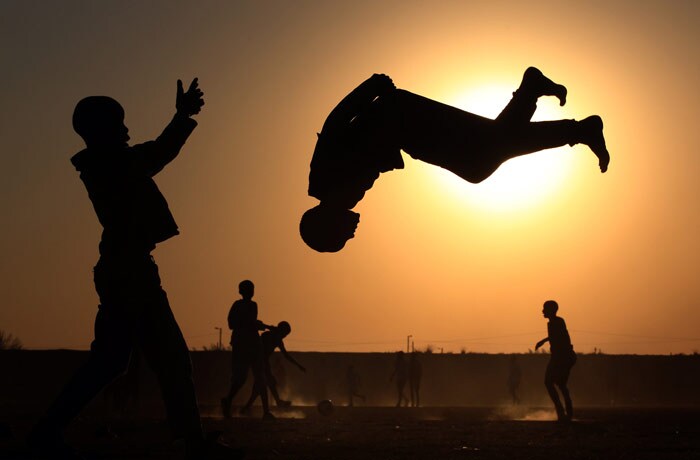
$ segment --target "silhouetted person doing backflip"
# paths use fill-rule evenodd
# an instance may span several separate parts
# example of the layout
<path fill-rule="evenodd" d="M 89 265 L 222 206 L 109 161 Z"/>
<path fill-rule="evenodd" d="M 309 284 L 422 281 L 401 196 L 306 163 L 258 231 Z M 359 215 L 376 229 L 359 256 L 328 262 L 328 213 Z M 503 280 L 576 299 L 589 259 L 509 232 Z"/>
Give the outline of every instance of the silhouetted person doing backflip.
<path fill-rule="evenodd" d="M 242 298 L 234 302 L 228 314 L 228 325 L 232 332 L 231 338 L 232 354 L 232 374 L 229 392 L 221 401 L 222 412 L 225 418 L 229 418 L 231 402 L 237 393 L 245 383 L 249 370 L 253 373 L 255 389 L 261 397 L 264 419 L 275 419 L 269 410 L 266 379 L 265 374 L 263 345 L 258 331 L 272 328 L 258 320 L 258 307 L 256 302 L 252 300 L 254 293 L 254 284 L 249 280 L 245 280 L 239 283 L 239 292 Z"/>
<path fill-rule="evenodd" d="M 290 362 L 299 368 L 303 373 L 307 370 L 291 356 L 287 351 L 284 344 L 283 339 L 291 333 L 291 327 L 289 323 L 285 321 L 281 321 L 276 327 L 271 327 L 261 335 L 261 339 L 263 351 L 263 363 L 266 383 L 278 407 L 287 407 L 291 406 L 291 401 L 281 399 L 278 392 L 277 385 L 277 380 L 272 372 L 269 360 L 275 349 L 279 348 L 283 356 Z M 258 387 L 254 385 L 250 398 L 241 410 L 241 413 L 249 413 L 252 405 L 259 395 Z"/>
<path fill-rule="evenodd" d="M 542 312 L 544 317 L 548 319 L 548 336 L 537 343 L 534 350 L 536 350 L 549 341 L 551 356 L 545 374 L 545 385 L 555 407 L 559 421 L 564 422 L 573 420 L 573 406 L 567 385 L 570 371 L 577 360 L 564 319 L 557 316 L 558 306 L 557 301 L 549 300 L 544 303 Z M 555 386 L 559 388 L 563 398 L 565 407 L 563 407 Z"/>
<path fill-rule="evenodd" d="M 80 101 L 74 109 L 73 127 L 86 143 L 86 148 L 72 157 L 71 162 L 79 172 L 103 230 L 99 248 L 100 257 L 94 269 L 94 283 L 100 299 L 89 358 L 68 383 L 30 435 L 28 443 L 37 454 L 53 458 L 77 458 L 71 449 L 62 442 L 62 431 L 96 394 L 128 368 L 133 348 L 138 347 L 158 378 L 172 432 L 176 438 L 184 439 L 188 459 L 231 457 L 236 452 L 204 441 L 193 381 L 189 351 L 162 287 L 157 266 L 150 254 L 158 244 L 178 234 L 178 227 L 153 178 L 176 157 L 197 124 L 190 116 L 199 113 L 204 102 L 196 78 L 185 92 L 178 79 L 175 116 L 156 140 L 133 146 L 127 145 L 130 138 L 124 122 L 124 110 L 116 100 L 103 96 L 91 96 Z"/>
<path fill-rule="evenodd" d="M 404 358 L 404 351 L 400 351 L 396 353 L 396 357 L 394 369 L 390 377 L 390 381 L 394 381 L 396 378 L 396 387 L 398 399 L 397 400 L 396 407 L 400 407 L 403 401 L 406 406 L 408 406 L 409 400 L 406 396 L 404 390 L 406 384 L 408 380 L 408 366 L 406 361 Z"/>
<path fill-rule="evenodd" d="M 471 183 L 478 183 L 489 177 L 503 162 L 515 157 L 551 148 L 582 143 L 588 145 L 596 155 L 602 172 L 607 170 L 610 158 L 604 142 L 602 118 L 593 115 L 581 121 L 569 120 L 530 122 L 540 96 L 556 96 L 564 106 L 567 93 L 566 88 L 549 80 L 536 68 L 530 67 L 525 72 L 521 83 L 508 104 L 494 121 L 423 97 L 395 87 L 389 76 L 375 74 L 350 93 L 330 112 L 318 137 L 310 168 L 308 194 L 320 200 L 320 204 L 304 213 L 300 225 L 300 234 L 308 246 L 320 252 L 335 252 L 341 250 L 354 233 L 359 222 L 359 214 L 352 211 L 382 172 L 403 168 L 402 149 L 413 158 L 447 169 Z"/>

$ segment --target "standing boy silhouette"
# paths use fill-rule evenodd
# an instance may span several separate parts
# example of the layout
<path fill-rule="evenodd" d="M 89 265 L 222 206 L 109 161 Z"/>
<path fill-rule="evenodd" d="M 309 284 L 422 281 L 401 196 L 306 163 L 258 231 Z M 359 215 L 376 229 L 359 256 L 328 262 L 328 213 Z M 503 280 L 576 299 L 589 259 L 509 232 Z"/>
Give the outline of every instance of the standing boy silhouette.
<path fill-rule="evenodd" d="M 396 377 L 396 387 L 398 399 L 395 407 L 400 407 L 403 401 L 406 407 L 409 405 L 409 400 L 405 394 L 404 389 L 409 377 L 409 372 L 408 365 L 404 357 L 404 351 L 397 351 L 394 369 L 390 377 L 390 381 L 393 381 Z"/>
<path fill-rule="evenodd" d="M 559 422 L 567 422 L 572 420 L 573 414 L 573 408 L 572 403 L 567 385 L 570 371 L 577 360 L 564 319 L 557 316 L 558 306 L 557 301 L 549 300 L 544 303 L 542 312 L 544 317 L 548 319 L 548 336 L 537 343 L 534 350 L 539 349 L 544 343 L 549 342 L 551 356 L 545 374 L 545 386 L 554 404 Z M 559 388 L 564 400 L 565 408 L 563 407 L 555 386 Z"/>
<path fill-rule="evenodd" d="M 52 458 L 80 458 L 62 441 L 62 431 L 99 391 L 127 370 L 134 347 L 138 347 L 158 378 L 171 429 L 175 438 L 184 440 L 187 459 L 238 458 L 241 453 L 204 440 L 192 376 L 191 362 L 187 345 L 172 312 L 151 253 L 158 244 L 178 234 L 178 228 L 165 200 L 153 179 L 179 152 L 198 123 L 190 117 L 200 112 L 204 102 L 196 77 L 185 93 L 181 80 L 177 81 L 176 114 L 156 140 L 133 146 L 127 145 L 130 138 L 124 122 L 124 110 L 118 102 L 106 96 L 93 96 L 82 99 L 74 109 L 73 127 L 86 143 L 86 148 L 72 157 L 71 162 L 79 172 L 103 230 L 99 248 L 100 257 L 94 269 L 94 282 L 100 301 L 95 322 L 94 338 L 88 360 L 75 374 L 29 436 L 28 444 L 36 454 Z"/>
<path fill-rule="evenodd" d="M 220 401 L 224 418 L 230 418 L 230 409 L 233 398 L 245 383 L 249 370 L 252 370 L 254 378 L 254 388 L 260 395 L 263 408 L 263 419 L 271 419 L 275 418 L 269 410 L 264 364 L 263 347 L 258 331 L 272 328 L 258 319 L 258 307 L 256 302 L 252 300 L 254 293 L 254 283 L 248 279 L 239 283 L 239 292 L 242 298 L 234 302 L 228 314 L 228 324 L 232 332 L 231 338 L 232 354 L 232 375 L 229 393 Z"/>

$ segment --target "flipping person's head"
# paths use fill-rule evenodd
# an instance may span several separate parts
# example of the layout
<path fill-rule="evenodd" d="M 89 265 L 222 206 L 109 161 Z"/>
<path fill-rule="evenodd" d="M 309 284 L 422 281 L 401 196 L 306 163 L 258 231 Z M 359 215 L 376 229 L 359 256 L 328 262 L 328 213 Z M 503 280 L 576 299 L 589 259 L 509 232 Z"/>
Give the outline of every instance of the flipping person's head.
<path fill-rule="evenodd" d="M 542 313 L 545 318 L 551 318 L 555 316 L 558 310 L 558 305 L 556 301 L 552 300 L 548 300 L 544 302 L 543 307 Z"/>
<path fill-rule="evenodd" d="M 79 101 L 74 110 L 72 121 L 74 130 L 82 137 L 88 147 L 125 147 L 129 140 L 128 129 L 124 123 L 124 108 L 115 100 L 106 96 L 90 96 Z"/>
<path fill-rule="evenodd" d="M 326 205 L 322 203 L 317 206 L 306 211 L 302 217 L 300 224 L 300 233 L 302 238 L 307 245 L 318 252 L 336 252 L 341 250 L 349 239 L 353 238 L 359 221 L 359 214 L 350 210 L 345 208 Z"/>
<path fill-rule="evenodd" d="M 254 294 L 254 285 L 252 281 L 248 280 L 244 280 L 239 283 L 239 292 L 241 296 L 245 299 L 251 299 Z"/>

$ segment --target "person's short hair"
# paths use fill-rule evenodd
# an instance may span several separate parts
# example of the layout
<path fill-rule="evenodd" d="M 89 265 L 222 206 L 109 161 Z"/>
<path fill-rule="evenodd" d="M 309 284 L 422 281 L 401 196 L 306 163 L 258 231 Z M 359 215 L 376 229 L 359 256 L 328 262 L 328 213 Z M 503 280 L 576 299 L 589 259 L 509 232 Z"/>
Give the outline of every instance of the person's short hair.
<path fill-rule="evenodd" d="M 337 252 L 343 248 L 348 240 L 352 238 L 357 224 L 358 214 L 348 209 L 338 208 L 320 205 L 306 211 L 301 218 L 299 229 L 303 241 L 311 248 L 319 252 Z"/>
<path fill-rule="evenodd" d="M 80 135 L 84 140 L 88 141 L 100 135 L 106 125 L 111 125 L 118 121 L 124 120 L 124 110 L 120 104 L 115 100 L 107 96 L 89 96 L 79 101 L 76 106 L 73 113 L 72 120 L 73 127 L 76 133 Z"/>
<path fill-rule="evenodd" d="M 278 323 L 277 327 L 280 332 L 285 336 L 287 336 L 290 332 L 291 334 L 291 328 L 290 324 L 286 321 L 282 321 Z"/>
<path fill-rule="evenodd" d="M 239 291 L 242 295 L 246 294 L 250 294 L 255 291 L 254 290 L 254 285 L 252 281 L 248 280 L 244 280 L 239 283 Z"/>
<path fill-rule="evenodd" d="M 559 307 L 557 302 L 553 300 L 548 300 L 544 302 L 543 309 L 551 311 L 555 313 L 557 312 Z"/>

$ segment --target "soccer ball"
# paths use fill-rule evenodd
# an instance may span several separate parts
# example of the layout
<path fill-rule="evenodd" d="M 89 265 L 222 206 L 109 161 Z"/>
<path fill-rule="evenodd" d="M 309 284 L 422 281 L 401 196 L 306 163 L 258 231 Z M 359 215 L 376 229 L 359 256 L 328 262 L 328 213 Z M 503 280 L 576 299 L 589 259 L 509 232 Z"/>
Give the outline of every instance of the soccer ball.
<path fill-rule="evenodd" d="M 317 408 L 319 413 L 324 416 L 329 416 L 333 413 L 334 409 L 334 406 L 331 400 L 322 400 L 317 404 Z"/>

